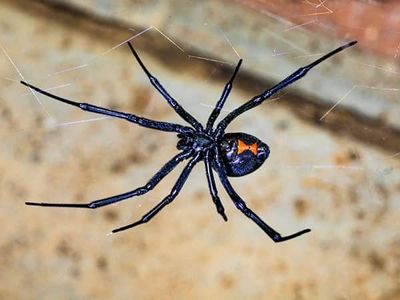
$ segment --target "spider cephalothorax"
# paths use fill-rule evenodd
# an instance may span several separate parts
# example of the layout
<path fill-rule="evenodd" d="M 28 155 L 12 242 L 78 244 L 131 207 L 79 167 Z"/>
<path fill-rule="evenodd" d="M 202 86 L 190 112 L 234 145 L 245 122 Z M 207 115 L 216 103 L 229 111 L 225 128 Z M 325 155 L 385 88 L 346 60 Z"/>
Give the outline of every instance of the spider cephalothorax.
<path fill-rule="evenodd" d="M 214 127 L 215 123 L 232 88 L 233 82 L 242 62 L 240 59 L 231 78 L 226 85 L 220 98 L 207 121 L 206 128 L 178 104 L 175 99 L 171 97 L 161 84 L 146 68 L 129 41 L 128 45 L 132 53 L 152 84 L 161 94 L 178 115 L 184 119 L 190 126 L 185 126 L 168 122 L 156 121 L 131 114 L 108 109 L 85 103 L 80 103 L 57 96 L 25 82 L 21 81 L 21 83 L 33 90 L 59 101 L 78 107 L 82 110 L 123 119 L 141 126 L 162 131 L 178 133 L 177 149 L 181 151 L 168 162 L 143 186 L 122 194 L 105 198 L 82 204 L 68 203 L 48 203 L 26 202 L 27 205 L 42 206 L 91 208 L 93 209 L 144 194 L 151 190 L 183 160 L 190 159 L 171 191 L 163 200 L 139 220 L 133 223 L 113 230 L 112 234 L 147 222 L 176 198 L 193 168 L 199 161 L 203 160 L 211 196 L 218 212 L 226 222 L 227 218 L 217 191 L 213 171 L 216 171 L 223 186 L 237 208 L 260 227 L 274 242 L 280 242 L 294 238 L 310 231 L 310 229 L 306 229 L 287 236 L 282 236 L 267 224 L 247 206 L 231 185 L 228 176 L 238 177 L 246 175 L 258 169 L 268 157 L 270 152 L 267 145 L 255 137 L 245 133 L 225 133 L 226 127 L 238 116 L 250 109 L 256 107 L 287 86 L 305 76 L 309 70 L 318 64 L 339 52 L 355 44 L 356 40 L 342 46 L 330 52 L 308 65 L 302 67 L 271 88 L 254 97 L 231 112 Z"/>
<path fill-rule="evenodd" d="M 204 152 L 212 148 L 215 144 L 213 137 L 205 133 L 199 132 L 201 133 L 195 132 L 191 133 L 187 133 L 179 134 L 178 135 L 179 140 L 177 144 L 177 149 L 185 151 L 192 150 L 196 152 Z"/>

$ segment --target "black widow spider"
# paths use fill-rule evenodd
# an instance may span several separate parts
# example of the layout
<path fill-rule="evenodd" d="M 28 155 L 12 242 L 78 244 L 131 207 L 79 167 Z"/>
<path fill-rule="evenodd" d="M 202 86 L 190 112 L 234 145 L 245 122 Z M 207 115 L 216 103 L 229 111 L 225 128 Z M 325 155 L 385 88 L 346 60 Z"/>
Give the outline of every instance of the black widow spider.
<path fill-rule="evenodd" d="M 243 113 L 259 105 L 284 88 L 303 77 L 315 66 L 341 51 L 357 43 L 357 41 L 352 41 L 328 53 L 310 64 L 300 68 L 273 87 L 254 97 L 231 112 L 214 127 L 215 122 L 232 88 L 233 82 L 242 62 L 240 58 L 231 78 L 227 83 L 218 102 L 209 117 L 205 128 L 196 119 L 183 109 L 173 97 L 168 93 L 157 79 L 146 68 L 130 42 L 127 43 L 132 53 L 152 84 L 165 99 L 178 115 L 182 117 L 192 127 L 166 122 L 156 121 L 131 114 L 108 109 L 85 103 L 81 103 L 66 99 L 52 94 L 23 81 L 21 83 L 35 91 L 59 101 L 78 107 L 82 110 L 123 119 L 141 126 L 158 130 L 177 133 L 179 140 L 176 148 L 181 151 L 163 166 L 145 185 L 136 189 L 122 194 L 101 199 L 84 204 L 62 203 L 46 203 L 26 202 L 26 205 L 40 206 L 89 208 L 93 209 L 104 206 L 136 196 L 143 195 L 151 190 L 182 161 L 191 158 L 183 170 L 169 195 L 139 220 L 131 224 L 115 229 L 111 233 L 122 231 L 150 221 L 153 217 L 176 198 L 193 168 L 200 160 L 204 161 L 206 174 L 210 192 L 218 213 L 227 221 L 223 206 L 218 195 L 213 174 L 213 169 L 218 173 L 221 183 L 237 208 L 245 215 L 252 220 L 275 242 L 282 242 L 299 236 L 310 231 L 310 229 L 305 229 L 290 235 L 283 236 L 268 225 L 246 205 L 240 196 L 236 193 L 228 179 L 229 176 L 236 177 L 247 175 L 260 167 L 268 157 L 270 152 L 268 146 L 257 138 L 245 133 L 225 133 L 226 127 L 237 117 Z"/>

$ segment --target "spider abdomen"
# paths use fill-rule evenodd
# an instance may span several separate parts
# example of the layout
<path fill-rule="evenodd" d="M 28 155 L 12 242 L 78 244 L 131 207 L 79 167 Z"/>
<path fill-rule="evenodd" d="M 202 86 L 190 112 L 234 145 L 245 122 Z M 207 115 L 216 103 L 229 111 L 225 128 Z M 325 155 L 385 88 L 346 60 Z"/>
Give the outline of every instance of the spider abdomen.
<path fill-rule="evenodd" d="M 248 134 L 238 132 L 240 133 L 228 133 L 223 136 L 220 148 L 220 154 L 228 176 L 234 177 L 238 177 L 246 175 L 254 171 L 260 167 L 268 157 L 270 152 L 268 145 L 267 145 L 257 138 Z"/>

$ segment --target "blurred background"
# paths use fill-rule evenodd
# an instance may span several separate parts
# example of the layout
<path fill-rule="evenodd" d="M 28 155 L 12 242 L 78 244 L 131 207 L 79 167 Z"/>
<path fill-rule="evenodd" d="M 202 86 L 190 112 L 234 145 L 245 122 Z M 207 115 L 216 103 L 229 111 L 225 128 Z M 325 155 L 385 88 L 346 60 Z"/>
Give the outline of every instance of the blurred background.
<path fill-rule="evenodd" d="M 48 0 L 44 1 L 2 0 L 0 4 L 0 171 L 0 299 L 383 299 L 400 299 L 400 10 L 399 1 L 278 0 L 196 1 L 178 0 L 156 1 Z M 176 135 L 138 127 L 123 121 L 87 113 L 31 92 L 19 83 L 22 78 L 63 97 L 170 122 L 182 122 L 150 84 L 124 43 L 131 40 L 149 69 L 181 104 L 204 124 L 239 59 L 244 61 L 222 116 L 247 100 L 275 84 L 295 70 L 348 41 L 358 40 L 358 44 L 340 53 L 312 70 L 307 76 L 277 95 L 274 99 L 244 114 L 229 126 L 228 131 L 240 131 L 255 135 L 271 147 L 271 155 L 262 168 L 246 177 L 232 179 L 233 186 L 255 212 L 280 233 L 286 235 L 305 228 L 313 229 L 308 234 L 281 244 L 274 244 L 255 224 L 236 209 L 219 183 L 218 187 L 229 220 L 226 224 L 217 213 L 209 195 L 203 164 L 198 164 L 177 199 L 146 225 L 112 236 L 105 235 L 114 228 L 134 222 L 168 194 L 183 166 L 179 167 L 149 194 L 96 210 L 30 207 L 24 205 L 24 201 L 83 203 L 128 191 L 142 185 L 176 152 Z"/>

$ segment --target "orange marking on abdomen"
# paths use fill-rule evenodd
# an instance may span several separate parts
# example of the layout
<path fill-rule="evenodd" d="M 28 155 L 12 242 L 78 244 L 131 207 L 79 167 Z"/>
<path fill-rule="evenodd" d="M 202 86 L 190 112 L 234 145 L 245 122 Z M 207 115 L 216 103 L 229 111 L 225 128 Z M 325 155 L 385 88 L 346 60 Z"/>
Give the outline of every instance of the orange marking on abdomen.
<path fill-rule="evenodd" d="M 247 150 L 251 151 L 254 155 L 257 155 L 258 151 L 257 143 L 254 143 L 250 145 L 248 145 L 244 142 L 242 140 L 238 139 L 238 151 L 237 153 L 238 155 Z"/>

